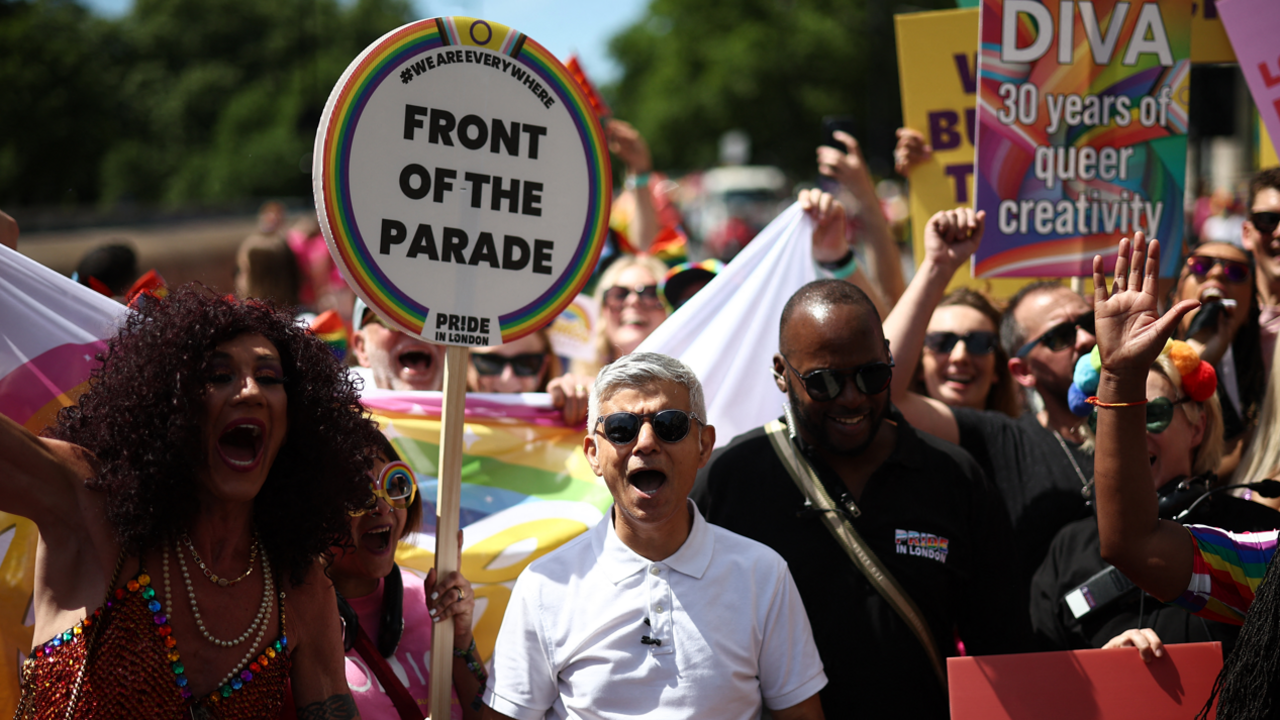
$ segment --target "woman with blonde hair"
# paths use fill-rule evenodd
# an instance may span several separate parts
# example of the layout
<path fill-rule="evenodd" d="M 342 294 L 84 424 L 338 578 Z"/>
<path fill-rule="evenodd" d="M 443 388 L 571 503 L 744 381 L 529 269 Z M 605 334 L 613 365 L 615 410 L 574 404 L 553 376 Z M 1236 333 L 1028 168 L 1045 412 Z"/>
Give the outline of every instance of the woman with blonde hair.
<path fill-rule="evenodd" d="M 1280 365 L 1275 362 L 1275 357 L 1280 357 L 1280 352 L 1273 352 L 1270 378 L 1261 408 L 1259 423 L 1260 432 L 1256 433 L 1252 442 L 1241 459 L 1240 466 L 1241 470 L 1237 471 L 1238 481 L 1251 483 L 1274 477 L 1280 472 L 1280 438 L 1276 435 L 1275 430 L 1280 422 L 1280 382 L 1276 380 L 1280 375 Z M 1280 498 L 1267 498 L 1254 494 L 1250 494 L 1251 499 L 1264 504 L 1276 510 L 1280 510 Z M 1275 347 L 1280 351 L 1280 343 Z"/>
<path fill-rule="evenodd" d="M 1121 586 L 1129 584 L 1100 557 L 1097 520 L 1090 517 L 1065 526 L 1052 543 L 1048 555 L 1033 579 L 1031 603 L 1032 624 L 1039 650 L 1059 650 L 1212 641 L 1222 642 L 1225 655 L 1235 646 L 1239 626 L 1202 619 L 1148 597 L 1134 587 L 1107 603 L 1097 589 L 1116 579 Z M 1183 518 L 1181 514 L 1219 482 L 1214 474 L 1223 453 L 1222 410 L 1216 391 L 1216 375 L 1189 344 L 1174 341 L 1149 369 L 1146 385 L 1146 450 L 1161 517 L 1184 523 L 1207 524 L 1239 532 L 1269 529 L 1280 523 L 1280 514 L 1223 493 L 1208 496 Z M 1092 359 L 1085 355 L 1078 368 L 1076 385 L 1086 396 L 1097 394 L 1096 371 L 1092 372 Z M 1092 450 L 1095 444 L 1094 430 L 1099 410 L 1093 409 L 1087 422 L 1086 449 Z M 1116 576 L 1099 579 L 1098 574 L 1108 572 Z M 1097 605 L 1091 607 L 1085 597 L 1093 598 Z"/>
<path fill-rule="evenodd" d="M 659 293 L 661 279 L 665 276 L 667 268 L 660 260 L 648 255 L 625 255 L 614 261 L 601 277 L 594 295 L 600 313 L 594 330 L 596 354 L 595 361 L 575 361 L 573 369 L 574 374 L 594 377 L 603 366 L 634 351 L 666 318 L 668 313 Z"/>

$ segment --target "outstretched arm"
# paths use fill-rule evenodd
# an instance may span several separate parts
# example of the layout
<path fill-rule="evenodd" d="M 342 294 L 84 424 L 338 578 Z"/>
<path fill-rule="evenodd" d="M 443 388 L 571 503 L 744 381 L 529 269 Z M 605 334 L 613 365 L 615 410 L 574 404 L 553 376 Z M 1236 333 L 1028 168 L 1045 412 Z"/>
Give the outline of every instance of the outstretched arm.
<path fill-rule="evenodd" d="M 924 247 L 925 256 L 912 281 L 884 324 L 885 337 L 889 340 L 897 368 L 891 390 L 895 404 L 910 424 L 919 429 L 953 443 L 959 441 L 959 431 L 950 408 L 939 401 L 909 392 L 910 382 L 921 353 L 926 329 L 933 312 L 956 271 L 967 262 L 980 243 L 984 227 L 985 212 L 974 212 L 970 207 L 938 212 L 926 224 Z"/>
<path fill-rule="evenodd" d="M 837 141 L 845 145 L 846 151 L 827 146 L 820 146 L 817 150 L 819 173 L 835 178 L 854 196 L 860 207 L 859 216 L 865 229 L 866 247 L 867 275 L 880 291 L 887 306 L 892 307 L 903 293 L 905 283 L 902 272 L 900 255 L 888 221 L 884 214 L 870 174 L 856 138 L 839 130 L 833 134 Z"/>
<path fill-rule="evenodd" d="M 1101 256 L 1094 259 L 1096 336 L 1102 364 L 1097 395 L 1099 402 L 1095 457 L 1095 491 L 1101 555 L 1141 588 L 1160 600 L 1171 601 L 1187 588 L 1192 571 L 1193 544 L 1186 530 L 1176 523 L 1159 519 L 1145 436 L 1146 382 L 1150 369 L 1182 316 L 1197 306 L 1197 301 L 1182 301 L 1160 317 L 1157 300 L 1159 244 L 1153 239 L 1149 254 L 1143 233 L 1137 232 L 1131 244 L 1127 237 L 1120 241 L 1113 290 L 1108 293 Z"/>
<path fill-rule="evenodd" d="M 800 192 L 798 200 L 801 207 L 816 223 L 812 236 L 812 253 L 815 262 L 834 262 L 847 255 L 850 249 L 846 237 L 846 215 L 844 207 L 830 194 L 818 189 L 811 189 Z M 878 288 L 870 281 L 860 268 L 843 279 L 861 288 L 872 301 L 880 317 L 885 317 L 887 310 L 885 301 Z"/>
<path fill-rule="evenodd" d="M 44 533 L 49 533 L 57 522 L 73 522 L 80 514 L 67 511 L 77 507 L 76 486 L 95 474 L 95 458 L 82 448 L 61 441 L 39 438 L 7 417 L 0 414 L 0 510 L 25 517 L 33 521 Z"/>
<path fill-rule="evenodd" d="M 632 178 L 647 177 L 652 170 L 652 161 L 648 146 L 642 135 L 630 124 L 620 120 L 614 119 L 609 121 L 605 129 L 610 150 L 621 158 L 627 167 L 627 175 Z M 651 189 L 645 180 L 643 185 L 638 183 L 632 191 L 635 211 L 631 223 L 629 240 L 638 252 L 647 252 L 659 230 L 659 223 Z"/>

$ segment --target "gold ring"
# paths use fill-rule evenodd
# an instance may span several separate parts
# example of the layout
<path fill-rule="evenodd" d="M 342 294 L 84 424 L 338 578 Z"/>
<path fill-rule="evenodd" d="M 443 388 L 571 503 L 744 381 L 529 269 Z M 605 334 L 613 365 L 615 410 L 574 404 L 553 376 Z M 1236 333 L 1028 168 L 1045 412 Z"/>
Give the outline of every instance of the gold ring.
<path fill-rule="evenodd" d="M 575 386 L 575 390 L 580 393 L 584 391 L 585 391 L 585 386 L 579 384 Z"/>
<path fill-rule="evenodd" d="M 456 587 L 455 589 L 458 593 L 458 601 L 461 601 L 465 599 L 465 594 L 461 587 Z"/>

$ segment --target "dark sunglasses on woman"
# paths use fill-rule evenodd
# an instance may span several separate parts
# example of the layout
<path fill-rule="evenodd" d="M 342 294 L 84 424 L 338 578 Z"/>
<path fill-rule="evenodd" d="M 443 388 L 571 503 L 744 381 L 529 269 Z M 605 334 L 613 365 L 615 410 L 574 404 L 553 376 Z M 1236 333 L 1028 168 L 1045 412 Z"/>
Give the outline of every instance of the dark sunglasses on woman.
<path fill-rule="evenodd" d="M 947 331 L 927 333 L 924 339 L 924 346 L 934 352 L 948 354 L 952 352 L 958 342 L 963 342 L 968 352 L 973 355 L 986 355 L 992 353 L 996 348 L 997 338 L 996 333 L 988 331 L 975 331 L 962 335 Z"/>
<path fill-rule="evenodd" d="M 1187 258 L 1186 265 L 1189 271 L 1200 280 L 1204 279 L 1212 270 L 1215 265 L 1221 266 L 1225 277 L 1228 282 L 1235 284 L 1247 281 L 1249 276 L 1249 268 L 1246 262 L 1214 257 L 1198 255 L 1192 255 Z"/>
<path fill-rule="evenodd" d="M 1036 338 L 1024 344 L 1016 353 L 1014 357 L 1023 358 L 1038 345 L 1042 344 L 1052 352 L 1057 352 L 1075 345 L 1077 329 L 1083 329 L 1091 334 L 1095 334 L 1095 320 L 1093 311 L 1091 310 L 1074 319 L 1056 325 Z"/>
<path fill-rule="evenodd" d="M 505 356 L 494 353 L 473 353 L 469 355 L 473 366 L 478 374 L 482 376 L 494 376 L 501 375 L 507 366 L 511 366 L 513 373 L 518 377 L 534 377 L 541 371 L 546 358 L 545 354 L 539 353 L 528 353 L 511 356 Z"/>
<path fill-rule="evenodd" d="M 864 395 L 874 395 L 883 392 L 889 387 L 892 377 L 893 360 L 891 355 L 888 363 L 879 361 L 869 363 L 847 370 L 819 369 L 802 375 L 783 355 L 784 364 L 803 382 L 806 391 L 811 399 L 818 402 L 827 402 L 835 399 L 843 392 L 847 379 L 852 378 L 857 389 Z"/>
<path fill-rule="evenodd" d="M 603 297 L 606 305 L 617 308 L 625 304 L 630 295 L 635 294 L 641 304 L 653 306 L 660 304 L 658 291 L 660 286 L 654 284 L 633 287 L 615 286 L 608 288 L 604 293 Z"/>
<path fill-rule="evenodd" d="M 1252 212 L 1249 216 L 1249 220 L 1258 232 L 1265 236 L 1270 237 L 1280 225 L 1280 212 L 1263 211 Z"/>
<path fill-rule="evenodd" d="M 650 422 L 654 433 L 662 442 L 673 443 L 681 441 L 688 435 L 692 420 L 703 422 L 695 413 L 689 413 L 676 409 L 666 409 L 653 414 L 641 415 L 629 412 L 616 412 L 601 416 L 597 420 L 597 424 L 602 426 L 604 436 L 615 445 L 627 445 L 636 439 L 644 422 Z"/>
<path fill-rule="evenodd" d="M 1175 405 L 1179 405 L 1191 401 L 1190 396 L 1185 396 L 1175 401 L 1162 397 L 1151 400 L 1145 405 L 1146 411 L 1146 431 L 1153 434 L 1159 434 L 1165 431 L 1171 423 L 1173 416 L 1173 409 Z M 1097 417 L 1098 411 L 1095 407 L 1088 418 L 1089 428 L 1096 433 Z"/>

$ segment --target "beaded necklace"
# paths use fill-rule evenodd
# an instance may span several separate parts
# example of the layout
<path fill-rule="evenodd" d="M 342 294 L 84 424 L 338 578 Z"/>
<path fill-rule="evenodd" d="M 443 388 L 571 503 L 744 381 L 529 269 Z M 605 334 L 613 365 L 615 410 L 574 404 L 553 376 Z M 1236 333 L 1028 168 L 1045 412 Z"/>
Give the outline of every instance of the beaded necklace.
<path fill-rule="evenodd" d="M 228 587 L 237 583 L 246 578 L 252 573 L 260 545 L 255 531 L 247 571 L 235 579 L 230 579 L 218 576 L 212 572 L 198 554 L 188 534 L 184 533 L 180 539 L 186 546 L 205 577 L 221 587 Z"/>
<path fill-rule="evenodd" d="M 244 683 L 250 683 L 262 669 L 278 659 L 279 654 L 288 650 L 289 638 L 283 634 L 253 661 L 253 655 L 266 633 L 266 621 L 242 659 L 218 683 L 213 692 L 209 693 L 209 702 L 218 703 L 243 687 Z M 161 635 L 165 635 L 164 643 L 170 652 L 169 659 L 178 687 L 182 688 L 182 696 L 186 701 L 193 696 L 187 688 L 186 669 L 179 660 L 172 633 L 164 615 L 156 615 L 156 624 L 161 626 Z M 173 595 L 169 580 L 169 547 L 161 544 L 161 556 L 164 562 L 164 605 L 173 608 Z M 270 563 L 266 554 L 266 548 L 262 548 L 262 572 L 265 576 L 263 597 L 267 600 L 273 597 L 275 584 L 271 578 Z M 284 589 L 280 593 L 280 628 L 284 629 Z M 178 560 L 182 562 L 182 548 L 175 546 L 174 550 L 178 552 Z M 152 611 L 159 611 L 160 602 L 155 602 Z M 187 577 L 188 594 L 192 578 Z M 214 643 L 208 632 L 204 637 Z"/>
<path fill-rule="evenodd" d="M 272 573 L 265 572 L 263 595 L 258 612 L 250 626 L 235 640 L 220 640 L 207 631 L 197 604 L 189 571 L 180 548 L 176 548 L 192 612 L 199 630 L 207 641 L 223 647 L 234 647 L 244 642 L 257 630 L 259 638 L 254 642 L 255 648 L 265 632 L 270 614 L 270 603 L 274 593 Z M 264 549 L 263 554 L 264 565 L 269 561 Z"/>

